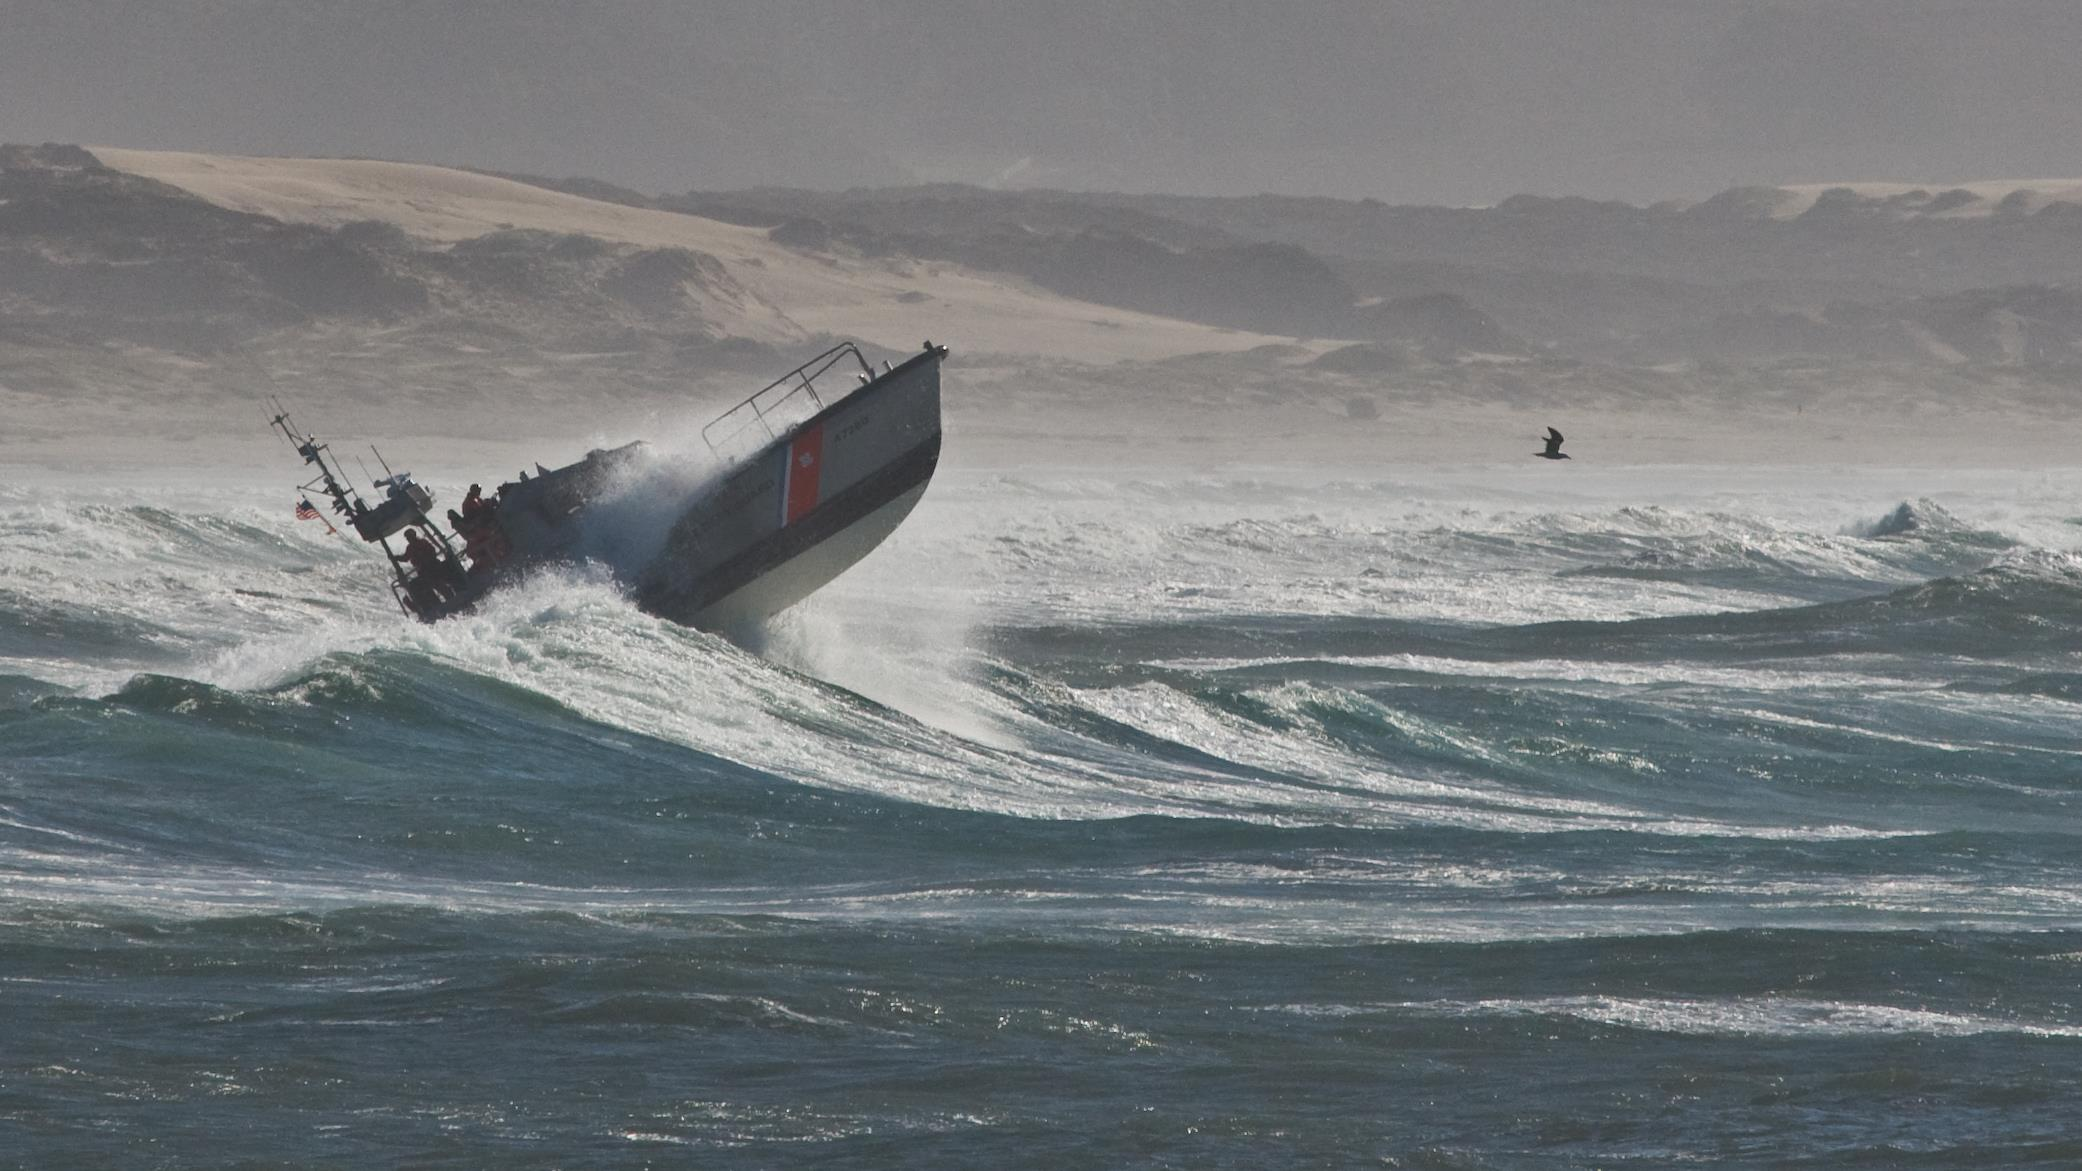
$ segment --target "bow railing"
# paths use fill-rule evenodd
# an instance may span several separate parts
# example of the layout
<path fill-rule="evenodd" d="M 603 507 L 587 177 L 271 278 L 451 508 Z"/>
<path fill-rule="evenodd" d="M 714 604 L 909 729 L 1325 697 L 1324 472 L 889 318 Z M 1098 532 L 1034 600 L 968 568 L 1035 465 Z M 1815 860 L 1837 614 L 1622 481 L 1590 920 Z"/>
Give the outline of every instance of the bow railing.
<path fill-rule="evenodd" d="M 874 379 L 876 371 L 854 343 L 846 342 L 827 350 L 785 374 L 716 417 L 702 429 L 702 437 L 713 453 L 732 448 L 749 432 L 768 441 L 775 439 L 789 426 L 815 414 L 826 405 L 816 386 L 817 381 L 850 356 L 859 367 L 861 384 Z"/>

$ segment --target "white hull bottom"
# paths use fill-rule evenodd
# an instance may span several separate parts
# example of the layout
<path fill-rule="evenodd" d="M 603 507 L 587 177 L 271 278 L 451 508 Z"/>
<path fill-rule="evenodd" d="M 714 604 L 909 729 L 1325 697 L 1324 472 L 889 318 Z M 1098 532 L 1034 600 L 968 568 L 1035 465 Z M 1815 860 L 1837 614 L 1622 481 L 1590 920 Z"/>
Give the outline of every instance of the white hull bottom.
<path fill-rule="evenodd" d="M 928 485 L 922 482 L 837 533 L 765 573 L 695 614 L 693 625 L 706 630 L 741 630 L 796 603 L 856 564 L 892 533 L 921 499 Z"/>

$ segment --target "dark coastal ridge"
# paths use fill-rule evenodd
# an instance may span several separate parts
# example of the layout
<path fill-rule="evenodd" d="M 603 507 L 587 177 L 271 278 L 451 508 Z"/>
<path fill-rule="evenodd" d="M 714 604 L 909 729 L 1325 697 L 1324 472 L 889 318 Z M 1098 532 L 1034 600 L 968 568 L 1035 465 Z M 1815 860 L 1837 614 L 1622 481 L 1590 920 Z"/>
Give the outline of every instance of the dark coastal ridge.
<path fill-rule="evenodd" d="M 1357 417 L 1399 401 L 1468 407 L 1538 407 L 1589 399 L 1631 406 L 1773 411 L 1830 407 L 2039 412 L 2069 404 L 2082 372 L 2082 207 L 2070 186 L 1738 188 L 1698 202 L 1646 205 L 1518 196 L 1488 208 L 1399 207 L 1373 201 L 1283 197 L 1187 198 L 931 186 L 822 193 L 788 188 L 650 195 L 595 181 L 511 177 L 586 200 L 750 228 L 790 254 L 835 265 L 937 267 L 1028 288 L 1098 322 L 1114 310 L 1263 340 L 1259 347 L 1171 344 L 1171 356 L 1099 361 L 1090 382 L 1133 390 L 1131 405 L 1215 398 L 1245 405 L 1285 402 L 1326 418 Z M 62 394 L 81 369 L 144 400 L 198 387 L 193 364 L 238 366 L 235 351 L 261 351 L 337 387 L 364 373 L 356 394 L 378 394 L 396 371 L 467 398 L 491 381 L 522 402 L 553 397 L 558 355 L 587 355 L 589 386 L 612 398 L 667 394 L 693 371 L 733 374 L 772 368 L 787 346 L 833 337 L 817 327 L 747 332 L 735 312 L 756 299 L 743 271 L 713 252 L 522 227 L 431 240 L 390 219 L 289 223 L 108 166 L 81 146 L 0 147 L 0 384 L 16 395 Z M 1074 344 L 1043 353 L 982 353 L 1019 367 L 1078 360 Z M 876 293 L 930 320 L 934 293 Z M 1023 393 L 1045 394 L 1046 373 Z"/>

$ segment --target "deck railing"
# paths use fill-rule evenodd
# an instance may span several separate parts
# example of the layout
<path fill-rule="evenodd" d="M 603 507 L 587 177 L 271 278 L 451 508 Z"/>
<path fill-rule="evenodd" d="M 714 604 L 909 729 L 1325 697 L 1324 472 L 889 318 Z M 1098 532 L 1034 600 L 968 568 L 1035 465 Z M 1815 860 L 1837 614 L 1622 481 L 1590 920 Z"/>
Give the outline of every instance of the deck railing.
<path fill-rule="evenodd" d="M 781 416 L 781 429 L 816 414 L 827 404 L 816 388 L 816 381 L 849 356 L 859 365 L 862 383 L 873 379 L 875 370 L 855 343 L 847 342 L 821 353 L 720 414 L 702 429 L 702 435 L 712 452 L 720 453 L 735 447 L 740 438 L 757 426 L 767 442 L 779 437 L 781 431 L 776 430 L 775 418 Z M 801 410 L 806 400 L 809 409 Z"/>

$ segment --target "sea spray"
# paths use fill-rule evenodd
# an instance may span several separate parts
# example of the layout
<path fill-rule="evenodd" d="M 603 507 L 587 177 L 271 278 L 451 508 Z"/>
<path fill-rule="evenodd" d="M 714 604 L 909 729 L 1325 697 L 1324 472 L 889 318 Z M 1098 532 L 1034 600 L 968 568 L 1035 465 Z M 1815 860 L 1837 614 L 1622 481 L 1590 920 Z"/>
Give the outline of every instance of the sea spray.
<path fill-rule="evenodd" d="M 647 444 L 620 465 L 587 506 L 580 520 L 579 538 L 569 555 L 575 560 L 591 560 L 608 567 L 624 585 L 632 584 L 657 559 L 678 520 L 729 468 L 707 452 L 698 455 L 687 445 L 662 448 Z"/>

